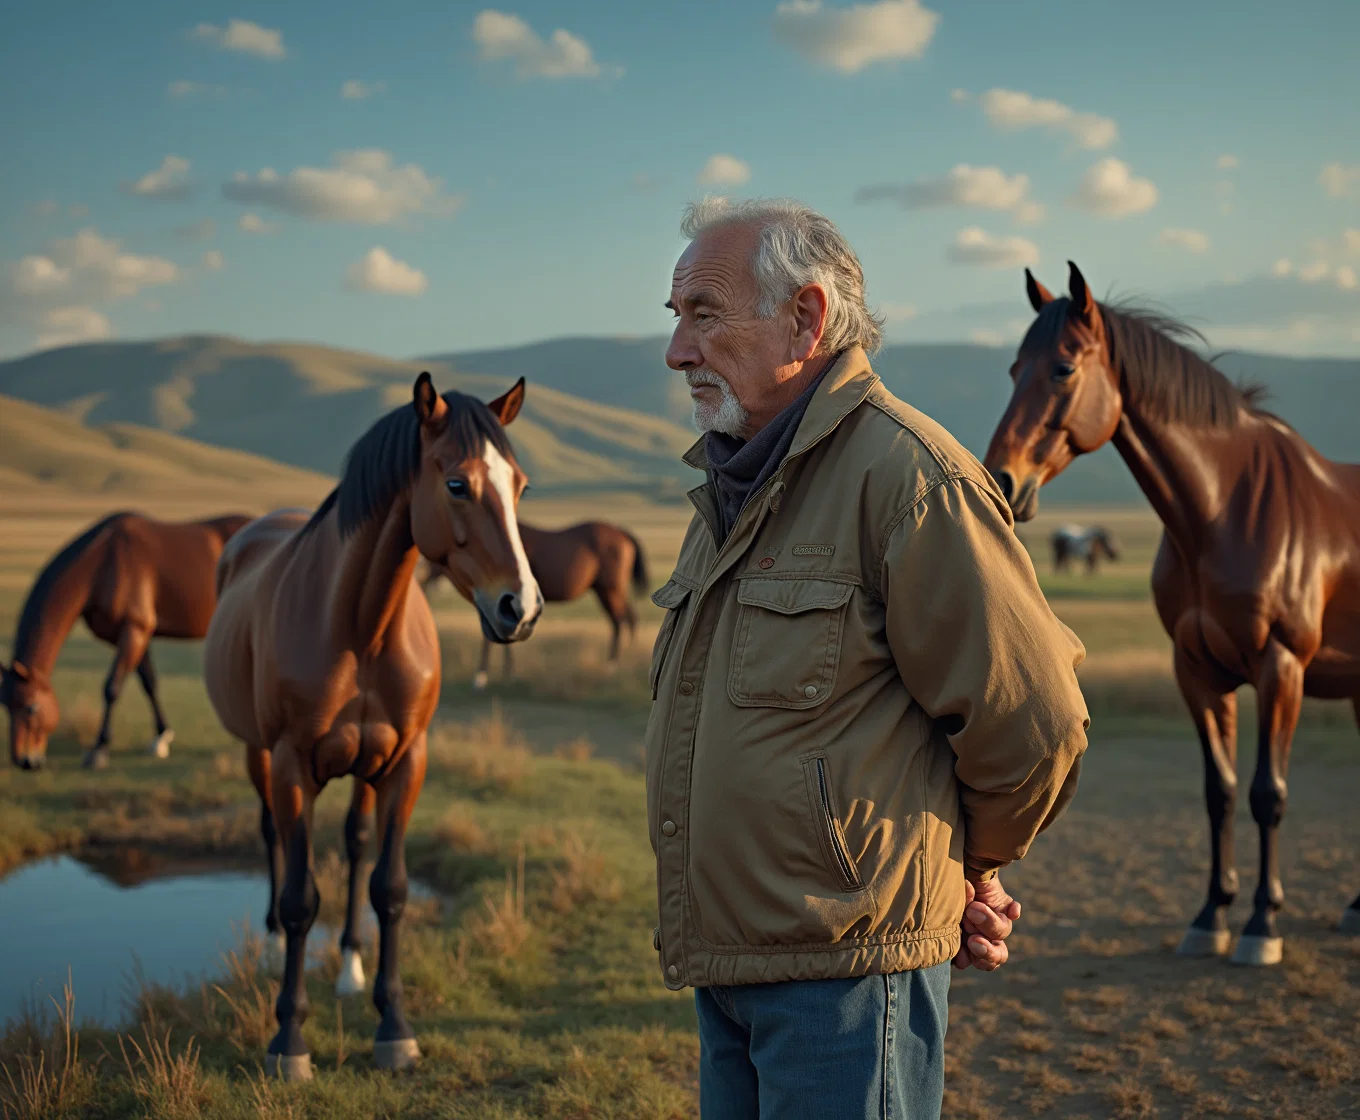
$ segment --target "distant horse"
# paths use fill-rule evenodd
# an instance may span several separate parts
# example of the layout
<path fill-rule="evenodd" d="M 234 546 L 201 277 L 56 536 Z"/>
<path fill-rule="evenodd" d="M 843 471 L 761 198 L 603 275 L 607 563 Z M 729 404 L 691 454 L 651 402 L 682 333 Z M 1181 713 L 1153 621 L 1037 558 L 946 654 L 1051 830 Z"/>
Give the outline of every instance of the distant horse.
<path fill-rule="evenodd" d="M 985 458 L 1019 521 L 1035 515 L 1039 488 L 1076 458 L 1112 440 L 1165 525 L 1151 578 L 1156 608 L 1174 645 L 1176 677 L 1202 740 L 1211 835 L 1209 898 L 1180 943 L 1183 955 L 1226 954 L 1230 940 L 1225 913 L 1238 892 L 1232 835 L 1236 788 L 1236 688 L 1254 685 L 1259 700 L 1258 757 L 1248 800 L 1260 833 L 1260 870 L 1253 911 L 1232 958 L 1242 964 L 1269 965 L 1282 959 L 1275 917 L 1284 900 L 1278 869 L 1278 830 L 1285 809 L 1287 763 L 1303 696 L 1351 700 L 1360 720 L 1360 467 L 1327 461 L 1285 423 L 1259 408 L 1260 389 L 1235 387 L 1217 368 L 1180 343 L 1195 333 L 1162 315 L 1096 303 L 1078 268 L 1070 265 L 1069 298 L 1055 298 L 1027 272 L 1028 297 L 1037 313 L 1010 371 L 1015 389 Z M 1360 934 L 1359 897 L 1342 913 L 1341 928 Z"/>
<path fill-rule="evenodd" d="M 340 483 L 312 515 L 281 511 L 254 521 L 233 539 L 218 564 L 219 604 L 205 644 L 204 677 L 211 702 L 228 732 L 246 742 L 249 771 L 262 803 L 261 828 L 269 855 L 271 907 L 286 936 L 284 974 L 276 1006 L 279 1031 L 268 1047 L 265 1070 L 294 1080 L 311 1077 L 311 1062 L 300 1028 L 308 1015 L 305 941 L 320 906 L 312 858 L 313 802 L 327 781 L 351 774 L 356 786 L 345 831 L 350 862 L 350 914 L 354 914 L 364 829 L 348 827 L 365 819 L 371 786 L 381 849 L 368 885 L 381 936 L 373 999 L 381 1018 L 374 1045 L 374 1064 L 381 1069 L 409 1069 L 420 1053 L 404 1012 L 398 961 L 399 926 L 409 888 L 404 855 L 406 829 L 426 773 L 426 733 L 437 704 L 441 679 L 439 642 L 428 602 L 413 580 L 419 557 L 434 561 L 478 610 L 484 634 L 501 643 L 529 638 L 543 605 L 520 540 L 515 512 L 526 481 L 502 428 L 518 414 L 525 395 L 523 380 L 489 405 L 458 393 L 438 394 L 426 372 L 414 384 L 414 400 L 378 420 L 349 451 Z M 350 929 L 342 982 L 357 966 L 358 944 Z"/>
<path fill-rule="evenodd" d="M 649 584 L 645 553 L 636 538 L 626 530 L 608 523 L 590 520 L 561 530 L 545 530 L 520 522 L 521 535 L 530 566 L 547 603 L 569 602 L 593 590 L 613 626 L 609 660 L 618 660 L 622 626 L 626 626 L 631 640 L 636 629 L 636 616 L 629 599 L 629 586 L 636 594 L 646 594 Z M 484 639 L 479 669 L 473 681 L 479 690 L 487 685 L 492 644 Z M 427 591 L 442 575 L 436 566 L 427 564 L 420 581 Z M 511 674 L 511 646 L 504 646 L 506 676 Z"/>
<path fill-rule="evenodd" d="M 21 611 L 8 667 L 0 663 L 0 701 L 10 714 L 10 752 L 13 763 L 24 769 L 40 769 L 44 765 L 48 739 L 59 723 L 59 708 L 50 680 L 58 654 L 72 626 L 81 617 L 94 635 L 118 650 L 103 687 L 104 713 L 96 741 L 84 758 L 86 768 L 106 767 L 112 710 L 128 673 L 135 670 L 150 701 L 157 732 L 150 749 L 157 758 L 167 758 L 173 733 L 164 717 L 157 694 L 157 681 L 149 646 L 153 638 L 200 639 L 206 634 L 215 604 L 214 569 L 226 541 L 251 518 L 238 513 L 192 523 L 166 523 L 124 511 L 103 518 L 65 546 L 40 572 Z"/>
<path fill-rule="evenodd" d="M 1088 574 L 1096 574 L 1099 559 L 1103 557 L 1114 563 L 1118 560 L 1118 549 L 1112 534 L 1104 528 L 1097 526 L 1088 528 L 1072 525 L 1064 525 L 1055 530 L 1051 536 L 1054 570 L 1059 573 L 1067 571 L 1072 560 L 1085 561 Z"/>

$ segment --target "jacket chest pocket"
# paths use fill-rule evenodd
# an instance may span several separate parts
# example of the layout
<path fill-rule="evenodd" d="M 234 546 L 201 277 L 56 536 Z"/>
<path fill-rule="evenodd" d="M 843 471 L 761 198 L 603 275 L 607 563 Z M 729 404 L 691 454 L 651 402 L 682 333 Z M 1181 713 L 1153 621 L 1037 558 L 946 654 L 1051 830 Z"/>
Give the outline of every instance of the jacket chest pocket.
<path fill-rule="evenodd" d="M 839 664 L 847 606 L 855 590 L 851 583 L 815 578 L 774 579 L 750 577 L 740 580 L 736 597 L 739 605 L 728 690 L 730 700 L 737 706 L 806 709 L 818 706 L 830 697 Z"/>
<path fill-rule="evenodd" d="M 692 589 L 672 578 L 652 595 L 652 602 L 666 611 L 653 650 L 649 678 L 649 682 L 652 699 L 656 700 L 661 675 L 676 634 L 685 602 Z"/>

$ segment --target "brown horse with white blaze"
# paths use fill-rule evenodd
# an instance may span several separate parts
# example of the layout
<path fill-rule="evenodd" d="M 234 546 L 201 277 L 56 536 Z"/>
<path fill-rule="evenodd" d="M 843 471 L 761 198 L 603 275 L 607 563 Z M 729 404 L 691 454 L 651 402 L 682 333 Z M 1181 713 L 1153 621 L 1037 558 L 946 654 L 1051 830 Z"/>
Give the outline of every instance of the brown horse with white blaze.
<path fill-rule="evenodd" d="M 635 633 L 637 619 L 630 600 L 630 593 L 645 594 L 649 587 L 645 552 L 636 537 L 618 525 L 592 520 L 557 530 L 541 529 L 521 521 L 520 528 L 525 552 L 546 604 L 571 602 L 592 590 L 612 624 L 609 661 L 618 661 L 622 631 L 626 626 L 630 640 Z M 488 682 L 492 642 L 484 640 L 479 668 L 474 679 L 474 688 L 484 688 Z M 420 582 L 427 591 L 442 575 L 437 566 L 428 564 Z M 511 646 L 504 646 L 506 676 L 511 674 Z"/>
<path fill-rule="evenodd" d="M 1285 809 L 1290 748 L 1303 696 L 1351 700 L 1360 720 L 1360 466 L 1329 462 L 1281 420 L 1259 408 L 1259 389 L 1241 389 L 1179 340 L 1199 337 L 1166 316 L 1096 302 L 1076 265 L 1070 265 L 1069 298 L 1055 298 L 1026 271 L 1029 300 L 1038 313 L 1012 365 L 1013 394 L 985 458 L 1020 521 L 1035 515 L 1039 488 L 1079 456 L 1112 441 L 1165 526 L 1151 577 L 1156 609 L 1174 645 L 1175 674 L 1202 741 L 1211 845 L 1211 871 L 1207 902 L 1191 924 L 1179 948 L 1186 955 L 1226 954 L 1231 939 L 1225 916 L 1239 889 L 1233 851 L 1236 768 L 1237 688 L 1251 684 L 1258 696 L 1258 754 L 1248 800 L 1260 834 L 1260 865 L 1254 907 L 1232 958 L 1240 964 L 1269 965 L 1281 960 L 1283 945 L 1275 920 L 1284 898 L 1278 871 L 1278 831 Z M 1360 934 L 1359 897 L 1343 913 L 1341 928 Z"/>
<path fill-rule="evenodd" d="M 312 855 L 313 805 L 325 783 L 348 774 L 374 791 L 380 852 L 370 879 L 370 898 L 379 923 L 380 947 L 373 999 L 381 1017 L 374 1045 L 375 1066 L 404 1069 L 418 1061 L 419 1049 L 405 1016 L 398 967 L 399 926 L 408 891 L 404 835 L 426 772 L 426 732 L 439 698 L 440 647 L 429 605 L 413 578 L 419 557 L 435 562 L 478 610 L 486 636 L 504 643 L 528 638 L 541 611 L 541 598 L 521 545 L 515 511 L 526 481 L 502 428 L 515 418 L 524 400 L 524 380 L 489 405 L 457 393 L 438 395 L 427 372 L 415 381 L 413 402 L 381 418 L 350 450 L 340 484 L 310 518 L 291 512 L 272 514 L 251 524 L 232 541 L 219 564 L 220 600 L 205 647 L 204 674 L 210 698 L 226 729 L 246 743 L 250 772 L 262 802 L 262 825 L 272 864 L 281 856 L 284 869 L 277 911 L 286 939 L 284 974 L 276 1008 L 279 1030 L 268 1049 L 266 1068 L 289 1078 L 309 1078 L 312 1064 L 300 1028 L 310 1011 L 304 983 L 305 941 L 319 905 Z M 363 814 L 362 797 L 357 792 L 350 815 Z M 357 854 L 351 849 L 351 894 Z"/>
<path fill-rule="evenodd" d="M 59 723 L 59 708 L 50 678 L 63 643 L 79 618 L 97 638 L 115 647 L 116 653 L 103 687 L 104 712 L 97 739 L 84 758 L 86 768 L 106 767 L 112 712 L 128 673 L 135 670 L 150 702 L 156 730 L 150 749 L 156 757 L 167 758 L 173 735 L 160 706 L 150 648 L 152 638 L 195 640 L 205 636 L 215 605 L 214 568 L 226 542 L 252 518 L 242 513 L 187 523 L 162 522 L 127 511 L 104 517 L 62 548 L 39 574 L 21 610 L 8 665 L 0 664 L 0 699 L 10 716 L 10 752 L 13 765 L 32 770 L 44 765 L 48 739 Z"/>

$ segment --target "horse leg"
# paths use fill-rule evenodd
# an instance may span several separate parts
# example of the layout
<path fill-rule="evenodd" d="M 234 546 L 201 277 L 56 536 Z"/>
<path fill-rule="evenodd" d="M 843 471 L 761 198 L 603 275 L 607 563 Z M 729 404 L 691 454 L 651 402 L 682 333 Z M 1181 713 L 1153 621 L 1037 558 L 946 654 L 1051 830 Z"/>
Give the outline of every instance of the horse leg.
<path fill-rule="evenodd" d="M 149 644 L 137 668 L 138 677 L 151 705 L 156 729 L 156 737 L 150 745 L 150 752 L 154 757 L 163 759 L 169 757 L 169 748 L 175 734 L 165 720 L 157 695 L 158 685 L 156 673 L 152 660 Z"/>
<path fill-rule="evenodd" d="M 1207 901 L 1187 930 L 1177 950 L 1183 956 L 1219 956 L 1227 953 L 1231 938 L 1225 917 L 1238 892 L 1238 875 L 1235 867 L 1233 821 L 1236 802 L 1237 694 L 1203 683 L 1178 647 L 1176 658 L 1176 677 L 1197 729 L 1203 754 L 1206 804 L 1210 827 L 1211 867 Z"/>
<path fill-rule="evenodd" d="M 377 800 L 377 819 L 382 849 L 370 879 L 370 898 L 378 920 L 380 936 L 379 961 L 372 1001 L 382 1017 L 374 1040 L 374 1064 L 378 1069 L 403 1070 L 413 1067 L 420 1058 L 420 1049 L 404 1013 L 402 984 L 399 973 L 399 929 L 408 893 L 408 881 L 405 863 L 405 832 L 424 780 L 426 765 L 426 739 L 423 731 L 379 786 Z"/>
<path fill-rule="evenodd" d="M 266 962 L 271 971 L 279 971 L 284 957 L 285 941 L 279 918 L 279 896 L 282 880 L 282 851 L 271 805 L 271 757 L 269 752 L 253 745 L 247 745 L 247 770 L 261 803 L 260 828 L 265 847 L 269 884 L 269 899 L 265 920 L 267 936 L 266 951 Z"/>
<path fill-rule="evenodd" d="M 136 627 L 127 624 L 120 633 L 116 653 L 103 688 L 104 712 L 100 729 L 95 743 L 83 760 L 83 767 L 91 769 L 102 769 L 108 765 L 108 745 L 113 708 L 120 694 L 128 672 L 141 663 L 146 650 L 150 635 Z"/>
<path fill-rule="evenodd" d="M 267 1049 L 265 1073 L 280 1076 L 285 1080 L 306 1080 L 312 1077 L 311 1059 L 300 1029 L 311 1011 L 305 984 L 306 938 L 318 912 L 320 900 L 312 865 L 312 828 L 315 791 L 294 750 L 288 743 L 274 747 L 271 781 L 272 805 L 276 813 L 285 855 L 284 880 L 279 902 L 279 914 L 286 936 L 284 975 L 276 1004 L 276 1017 L 280 1028 Z"/>
<path fill-rule="evenodd" d="M 335 990 L 339 998 L 361 993 L 367 985 L 360 954 L 361 892 L 365 851 L 372 829 L 376 794 L 369 784 L 356 776 L 344 828 L 346 851 L 349 868 L 346 920 L 340 940 L 342 963 Z"/>
<path fill-rule="evenodd" d="M 1360 896 L 1357 896 L 1343 913 L 1339 923 L 1339 928 L 1342 932 L 1350 934 L 1360 934 Z M 1352 703 L 1357 725 L 1360 726 L 1360 696 L 1353 698 Z"/>
<path fill-rule="evenodd" d="M 473 688 L 479 691 L 485 689 L 489 681 L 489 663 L 491 652 L 491 642 L 483 638 L 480 666 L 473 678 Z"/>
<path fill-rule="evenodd" d="M 1285 897 L 1278 873 L 1278 830 L 1286 808 L 1287 792 L 1286 779 L 1290 749 L 1303 697 L 1304 666 L 1299 658 L 1273 638 L 1267 644 L 1260 674 L 1256 683 L 1258 702 L 1258 757 L 1249 797 L 1252 814 L 1260 832 L 1260 868 L 1252 915 L 1244 929 L 1233 957 L 1234 963 L 1261 966 L 1274 965 L 1282 959 L 1283 941 L 1277 932 L 1275 919 Z"/>

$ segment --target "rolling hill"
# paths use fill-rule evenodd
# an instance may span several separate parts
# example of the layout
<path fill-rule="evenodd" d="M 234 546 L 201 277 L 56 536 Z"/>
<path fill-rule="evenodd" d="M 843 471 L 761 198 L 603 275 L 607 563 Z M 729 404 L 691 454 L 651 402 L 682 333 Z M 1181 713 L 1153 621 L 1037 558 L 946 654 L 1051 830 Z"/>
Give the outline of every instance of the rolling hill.
<path fill-rule="evenodd" d="M 0 395 L 0 479 L 7 494 L 77 492 L 83 496 L 132 496 L 222 493 L 223 499 L 246 492 L 288 496 L 294 501 L 318 501 L 334 483 L 327 476 L 289 466 L 244 452 L 214 447 L 159 430 L 123 423 L 89 425 L 74 415 Z"/>
<path fill-rule="evenodd" d="M 579 396 L 685 421 L 690 405 L 680 377 L 665 368 L 666 337 L 646 339 L 566 338 L 501 350 L 446 353 L 423 359 L 453 368 L 526 376 L 530 381 Z M 893 344 L 884 347 L 872 362 L 890 391 L 939 421 L 980 458 L 1011 394 L 1007 373 L 1013 350 L 962 344 Z M 1248 353 L 1225 354 L 1217 363 L 1231 378 L 1264 383 L 1271 392 L 1267 406 L 1294 426 L 1323 454 L 1338 460 L 1360 460 L 1360 359 L 1298 359 Z M 1071 503 L 1142 502 L 1141 494 L 1114 450 L 1107 448 L 1073 466 L 1045 489 L 1045 500 Z"/>
<path fill-rule="evenodd" d="M 511 384 L 511 376 L 498 371 L 453 373 L 438 363 L 414 363 L 319 346 L 284 343 L 255 344 L 218 336 L 186 336 L 155 341 L 106 343 L 53 349 L 0 364 L 0 392 L 57 409 L 93 424 L 137 424 L 220 447 L 245 451 L 308 470 L 336 474 L 348 447 L 382 412 L 409 400 L 413 381 L 422 368 L 431 368 L 441 390 L 457 389 L 489 400 Z M 694 441 L 691 433 L 670 420 L 568 395 L 541 381 L 531 384 L 523 411 L 510 430 L 511 439 L 536 489 L 547 494 L 620 489 L 676 497 L 691 473 L 677 458 Z"/>

